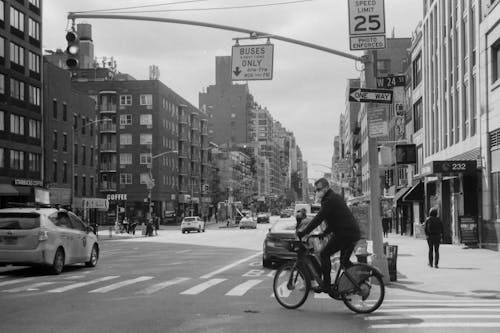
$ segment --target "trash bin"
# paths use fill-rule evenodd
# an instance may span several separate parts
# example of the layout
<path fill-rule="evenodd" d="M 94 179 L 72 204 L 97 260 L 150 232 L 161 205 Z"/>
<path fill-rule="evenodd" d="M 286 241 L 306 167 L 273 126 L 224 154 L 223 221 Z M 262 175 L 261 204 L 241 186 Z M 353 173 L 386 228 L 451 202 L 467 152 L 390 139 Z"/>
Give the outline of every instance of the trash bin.
<path fill-rule="evenodd" d="M 390 281 L 396 281 L 397 279 L 397 262 L 398 246 L 394 245 L 384 244 L 384 253 L 388 261 L 388 269 L 389 273 Z"/>

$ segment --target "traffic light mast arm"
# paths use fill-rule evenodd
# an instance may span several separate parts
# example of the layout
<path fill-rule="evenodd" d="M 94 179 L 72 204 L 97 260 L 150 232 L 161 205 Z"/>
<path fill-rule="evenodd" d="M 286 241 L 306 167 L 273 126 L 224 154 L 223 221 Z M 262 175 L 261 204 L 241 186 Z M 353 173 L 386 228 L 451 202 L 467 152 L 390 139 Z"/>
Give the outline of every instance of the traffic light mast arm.
<path fill-rule="evenodd" d="M 363 62 L 362 58 L 357 56 L 311 43 L 290 38 L 242 28 L 229 26 L 196 21 L 185 20 L 166 18 L 135 16 L 124 15 L 102 14 L 82 14 L 70 12 L 67 17 L 69 20 L 73 20 L 81 18 L 94 19 L 105 19 L 128 20 L 134 20 L 158 22 L 179 24 L 206 27 L 216 29 L 225 30 L 249 34 L 251 39 L 270 38 L 314 49 L 333 54 L 350 59 Z"/>

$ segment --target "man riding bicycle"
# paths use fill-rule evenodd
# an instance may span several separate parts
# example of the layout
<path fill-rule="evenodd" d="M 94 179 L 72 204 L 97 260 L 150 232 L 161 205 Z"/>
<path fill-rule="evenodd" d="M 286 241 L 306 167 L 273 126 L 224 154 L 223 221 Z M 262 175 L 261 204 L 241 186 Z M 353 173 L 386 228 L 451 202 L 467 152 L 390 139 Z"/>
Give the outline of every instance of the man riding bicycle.
<path fill-rule="evenodd" d="M 303 230 L 297 231 L 297 236 L 300 238 L 314 230 L 322 221 L 326 222 L 327 226 L 324 232 L 325 236 L 331 234 L 332 236 L 321 252 L 320 255 L 323 278 L 323 284 L 318 291 L 329 292 L 331 283 L 331 263 L 330 258 L 336 252 L 341 251 L 340 260 L 341 264 L 346 268 L 353 265 L 350 258 L 357 242 L 361 238 L 359 225 L 348 207 L 342 197 L 331 189 L 328 182 L 325 178 L 320 178 L 315 183 L 315 191 L 321 201 L 321 209 L 311 221 Z"/>

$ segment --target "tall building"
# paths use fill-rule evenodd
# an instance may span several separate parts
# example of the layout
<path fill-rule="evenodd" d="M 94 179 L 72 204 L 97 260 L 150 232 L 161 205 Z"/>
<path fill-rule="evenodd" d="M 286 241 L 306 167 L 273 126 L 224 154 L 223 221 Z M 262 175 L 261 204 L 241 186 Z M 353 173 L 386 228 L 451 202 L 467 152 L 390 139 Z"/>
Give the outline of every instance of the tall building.
<path fill-rule="evenodd" d="M 438 207 L 440 216 L 445 226 L 444 242 L 460 242 L 462 216 L 472 217 L 476 222 L 479 215 L 482 167 L 479 127 L 479 110 L 477 106 L 477 58 L 478 54 L 477 43 L 477 26 L 480 4 L 477 0 L 449 1 L 425 0 L 424 5 L 422 48 L 422 71 L 423 97 L 422 101 L 424 138 L 423 143 L 424 164 L 422 173 L 425 175 L 426 211 L 431 207 Z M 441 167 L 446 162 L 445 170 Z"/>
<path fill-rule="evenodd" d="M 0 207 L 5 207 L 8 202 L 48 202 L 48 192 L 43 189 L 42 142 L 43 125 L 42 120 L 42 73 L 41 52 L 42 30 L 42 0 L 19 1 L 5 0 L 0 2 L 0 68 L 0 148 Z"/>

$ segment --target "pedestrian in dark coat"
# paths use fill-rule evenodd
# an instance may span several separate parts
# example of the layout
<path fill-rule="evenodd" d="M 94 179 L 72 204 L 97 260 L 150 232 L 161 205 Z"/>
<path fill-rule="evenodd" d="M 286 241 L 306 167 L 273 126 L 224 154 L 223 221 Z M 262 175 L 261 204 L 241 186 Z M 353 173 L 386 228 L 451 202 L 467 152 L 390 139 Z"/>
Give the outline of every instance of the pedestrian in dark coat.
<path fill-rule="evenodd" d="M 427 237 L 427 241 L 429 249 L 428 256 L 428 264 L 431 268 L 433 265 L 433 258 L 434 260 L 434 267 L 438 269 L 439 257 L 439 247 L 444 231 L 443 225 L 441 221 L 437 216 L 439 211 L 434 207 L 429 210 L 429 216 L 426 220 L 424 229 Z"/>

